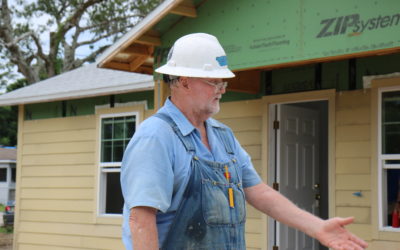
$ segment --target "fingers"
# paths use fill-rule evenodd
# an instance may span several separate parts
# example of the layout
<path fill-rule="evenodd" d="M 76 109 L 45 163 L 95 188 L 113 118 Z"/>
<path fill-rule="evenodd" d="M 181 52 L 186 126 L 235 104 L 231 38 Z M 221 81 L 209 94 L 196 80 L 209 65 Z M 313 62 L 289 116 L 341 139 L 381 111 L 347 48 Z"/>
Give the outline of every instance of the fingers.
<path fill-rule="evenodd" d="M 348 242 L 341 244 L 337 244 L 332 246 L 332 249 L 337 250 L 364 250 L 365 248 L 353 242 L 349 241 Z"/>
<path fill-rule="evenodd" d="M 368 245 L 365 241 L 358 237 L 352 234 L 350 238 L 350 240 L 351 240 L 363 248 L 363 249 L 368 247 Z"/>
<path fill-rule="evenodd" d="M 350 234 L 349 238 L 338 243 L 332 245 L 332 248 L 336 250 L 363 250 L 363 249 L 367 248 L 368 244 L 364 241 L 356 236 L 352 234 Z"/>
<path fill-rule="evenodd" d="M 360 249 L 363 249 L 367 247 L 368 245 L 365 241 L 358 237 L 353 234 L 349 233 L 350 235 L 350 240 L 357 244 L 357 245 L 363 247 Z M 354 217 L 348 217 L 346 218 L 340 218 L 339 217 L 341 226 L 345 226 L 350 224 L 354 222 Z"/>
<path fill-rule="evenodd" d="M 339 223 L 341 226 L 345 226 L 354 222 L 354 217 L 349 217 L 345 218 L 337 218 L 339 222 Z"/>

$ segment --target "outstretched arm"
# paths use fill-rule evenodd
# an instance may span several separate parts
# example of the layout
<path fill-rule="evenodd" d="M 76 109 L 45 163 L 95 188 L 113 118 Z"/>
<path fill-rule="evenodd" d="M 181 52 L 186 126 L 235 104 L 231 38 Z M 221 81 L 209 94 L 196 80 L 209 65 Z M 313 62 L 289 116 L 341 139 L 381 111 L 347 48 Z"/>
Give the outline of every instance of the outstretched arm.
<path fill-rule="evenodd" d="M 353 218 L 334 218 L 327 220 L 323 220 L 299 208 L 282 195 L 264 183 L 259 184 L 248 188 L 245 188 L 246 200 L 257 209 L 279 221 L 289 226 L 304 232 L 310 236 L 318 240 L 323 244 L 334 249 L 341 249 L 339 250 L 352 249 L 360 250 L 367 247 L 367 243 L 362 240 L 345 229 L 344 226 L 353 222 Z"/>

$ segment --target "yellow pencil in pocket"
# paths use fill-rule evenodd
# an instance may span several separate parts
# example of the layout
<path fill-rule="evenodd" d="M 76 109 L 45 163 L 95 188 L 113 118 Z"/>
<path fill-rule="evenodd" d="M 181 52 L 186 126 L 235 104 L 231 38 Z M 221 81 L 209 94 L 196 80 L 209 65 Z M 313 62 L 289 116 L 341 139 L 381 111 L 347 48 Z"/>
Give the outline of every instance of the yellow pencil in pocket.
<path fill-rule="evenodd" d="M 234 208 L 234 200 L 233 189 L 231 188 L 228 189 L 229 203 L 230 207 Z"/>

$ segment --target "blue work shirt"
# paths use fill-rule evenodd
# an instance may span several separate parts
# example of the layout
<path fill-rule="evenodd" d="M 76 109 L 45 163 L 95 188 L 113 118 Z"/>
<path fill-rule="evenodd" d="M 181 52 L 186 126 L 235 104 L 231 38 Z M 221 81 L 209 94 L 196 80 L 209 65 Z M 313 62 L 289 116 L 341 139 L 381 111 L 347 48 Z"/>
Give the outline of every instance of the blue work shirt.
<path fill-rule="evenodd" d="M 132 243 L 129 222 L 130 209 L 139 206 L 153 207 L 160 211 L 157 215 L 157 225 L 160 248 L 164 241 L 176 211 L 179 205 L 188 180 L 192 155 L 186 149 L 169 124 L 156 117 L 150 117 L 141 124 L 128 145 L 124 154 L 121 170 L 121 185 L 125 202 L 123 210 L 123 239 L 126 249 L 132 250 Z M 164 113 L 171 117 L 183 135 L 191 137 L 198 157 L 207 160 L 221 162 L 226 162 L 230 160 L 230 156 L 226 153 L 224 145 L 218 137 L 214 127 L 227 127 L 210 117 L 206 122 L 207 134 L 211 151 L 202 143 L 200 133 L 168 98 L 163 107 L 158 112 Z M 242 183 L 244 188 L 256 185 L 261 181 L 252 164 L 249 156 L 240 145 L 231 132 L 233 150 L 242 174 Z"/>

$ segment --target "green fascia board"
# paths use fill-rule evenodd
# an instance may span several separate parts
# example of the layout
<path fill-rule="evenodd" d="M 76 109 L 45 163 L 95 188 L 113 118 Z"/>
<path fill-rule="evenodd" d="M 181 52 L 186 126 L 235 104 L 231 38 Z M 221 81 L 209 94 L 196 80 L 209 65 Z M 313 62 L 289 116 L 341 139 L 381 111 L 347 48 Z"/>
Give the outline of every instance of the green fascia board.
<path fill-rule="evenodd" d="M 306 1 L 302 0 L 261 1 L 257 0 L 223 0 L 213 1 L 209 0 L 200 5 L 197 10 L 198 18 L 185 18 L 169 15 L 155 26 L 161 33 L 162 46 L 158 50 L 167 50 L 177 38 L 189 33 L 202 32 L 213 34 L 218 38 L 227 53 L 230 67 L 233 70 L 261 67 L 278 64 L 351 54 L 398 47 L 400 46 L 400 1 L 396 0 L 342 0 L 330 1 L 310 0 Z"/>
<path fill-rule="evenodd" d="M 73 100 L 69 100 L 65 101 L 66 103 L 66 116 L 74 116 L 87 115 L 91 115 L 95 113 L 95 106 L 105 105 L 109 103 L 110 101 L 110 97 L 108 96 L 99 96 L 99 97 L 80 99 Z"/>
<path fill-rule="evenodd" d="M 79 99 L 68 100 L 62 101 L 42 103 L 32 104 L 25 104 L 25 120 L 45 119 L 63 117 L 64 114 L 67 117 L 86 115 L 91 115 L 95 114 L 95 107 L 110 104 L 111 100 L 111 96 L 98 96 L 98 97 Z M 134 102 L 147 101 L 147 109 L 154 109 L 154 92 L 151 90 L 148 91 L 134 92 L 115 95 L 113 98 L 115 103 L 123 103 Z"/>
<path fill-rule="evenodd" d="M 24 116 L 25 120 L 31 120 L 42 119 L 55 118 L 62 117 L 62 103 L 63 102 L 59 101 L 57 102 L 43 103 L 29 104 L 25 105 L 25 110 L 24 108 L 25 113 Z"/>

